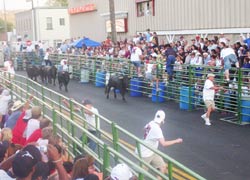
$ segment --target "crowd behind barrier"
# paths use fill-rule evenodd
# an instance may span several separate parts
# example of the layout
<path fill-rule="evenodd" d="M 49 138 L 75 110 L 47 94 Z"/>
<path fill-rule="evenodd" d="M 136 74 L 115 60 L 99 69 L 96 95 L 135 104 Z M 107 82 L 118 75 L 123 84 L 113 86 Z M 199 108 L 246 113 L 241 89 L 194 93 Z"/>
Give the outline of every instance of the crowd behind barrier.
<path fill-rule="evenodd" d="M 165 59 L 162 57 L 156 61 L 154 56 L 149 56 L 153 60 L 153 64 L 145 63 L 141 67 L 141 76 L 138 76 L 136 69 L 129 59 L 121 58 L 105 58 L 82 55 L 60 54 L 50 54 L 50 59 L 53 64 L 58 65 L 62 59 L 66 59 L 73 78 L 78 80 L 83 83 L 87 83 L 91 82 L 100 87 L 104 87 L 110 76 L 115 73 L 120 74 L 126 74 L 131 78 L 129 90 L 131 96 L 147 96 L 151 98 L 153 102 L 164 102 L 167 100 L 173 100 L 180 103 L 180 108 L 186 110 L 190 110 L 204 107 L 202 96 L 202 89 L 208 73 L 214 73 L 216 76 L 216 84 L 224 87 L 224 91 L 217 92 L 216 97 L 216 105 L 218 110 L 223 114 L 227 114 L 225 119 L 229 122 L 232 122 L 240 124 L 246 124 L 250 122 L 249 108 L 250 86 L 250 69 L 243 66 L 240 68 L 230 68 L 230 81 L 225 80 L 223 66 L 211 66 L 217 63 L 218 59 L 210 64 L 198 64 L 179 63 L 181 59 L 177 56 L 170 80 L 168 75 Z M 197 58 L 201 58 L 201 62 L 205 61 L 206 52 L 202 59 L 199 54 Z M 146 69 L 150 66 L 152 71 Z M 189 55 L 185 58 L 185 59 L 189 59 Z M 185 91 L 186 87 L 189 91 Z M 246 65 L 250 62 L 244 64 Z"/>
<path fill-rule="evenodd" d="M 100 126 L 93 127 L 99 133 L 95 136 L 86 129 L 87 121 L 85 117 L 81 116 L 74 111 L 73 107 L 78 106 L 83 112 L 88 111 L 87 107 L 76 101 L 63 96 L 23 76 L 17 75 L 11 77 L 11 74 L 1 73 L 0 78 L 3 92 L 0 96 L 9 96 L 5 101 L 13 100 L 14 104 L 8 106 L 5 112 L 4 118 L 13 117 L 17 118 L 16 123 L 7 130 L 8 136 L 5 135 L 6 130 L 3 128 L 0 146 L 9 147 L 5 142 L 7 137 L 8 143 L 13 145 L 19 144 L 16 149 L 22 149 L 12 156 L 6 155 L 7 150 L 2 153 L 3 160 L 0 166 L 0 174 L 6 177 L 8 176 L 20 178 L 35 176 L 49 179 L 57 177 L 60 179 L 82 178 L 86 179 L 91 178 L 96 179 L 98 175 L 100 180 L 106 177 L 113 179 L 124 176 L 125 163 L 129 166 L 126 179 L 130 179 L 133 173 L 135 179 L 157 179 L 157 175 L 165 179 L 177 179 L 181 177 L 189 177 L 202 180 L 205 179 L 156 149 L 150 147 L 141 140 L 130 133 L 113 122 L 100 115 L 95 113 L 95 117 L 100 119 Z M 167 176 L 143 161 L 141 157 L 135 154 L 134 150 L 125 145 L 122 140 L 125 137 L 135 145 L 138 152 L 140 152 L 140 144 L 142 144 L 163 158 L 168 164 L 168 172 Z M 87 143 L 88 138 L 94 141 L 97 146 L 96 150 L 92 150 Z M 69 102 L 69 108 L 63 104 L 65 100 Z M 101 128 L 108 125 L 109 128 L 105 130 Z M 81 155 L 80 159 L 73 161 L 72 158 L 78 158 Z M 24 172 L 23 167 L 29 167 Z M 20 116 L 16 117 L 16 110 Z M 30 136 L 27 140 L 27 132 Z M 35 173 L 31 170 L 35 167 Z M 147 167 L 148 171 L 143 168 Z M 10 170 L 12 166 L 13 172 Z M 93 170 L 98 168 L 98 171 Z"/>

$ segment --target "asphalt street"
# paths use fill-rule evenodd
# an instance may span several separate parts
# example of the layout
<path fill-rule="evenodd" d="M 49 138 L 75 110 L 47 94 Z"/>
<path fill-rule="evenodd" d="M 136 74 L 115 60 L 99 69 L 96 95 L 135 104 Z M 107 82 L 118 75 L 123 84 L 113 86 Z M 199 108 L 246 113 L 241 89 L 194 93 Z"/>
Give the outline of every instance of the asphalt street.
<path fill-rule="evenodd" d="M 89 99 L 93 102 L 94 106 L 98 108 L 100 114 L 109 119 L 115 122 L 130 132 L 141 138 L 143 135 L 143 128 L 145 124 L 153 119 L 155 112 L 159 109 L 163 109 L 166 113 L 166 121 L 162 128 L 166 139 L 183 138 L 183 142 L 184 143 L 165 148 L 160 148 L 163 152 L 209 180 L 233 180 L 238 179 L 242 180 L 246 179 L 250 179 L 250 125 L 240 126 L 222 121 L 219 120 L 220 114 L 215 112 L 211 117 L 212 121 L 212 126 L 205 126 L 204 122 L 200 117 L 204 110 L 184 111 L 179 109 L 179 104 L 173 101 L 169 101 L 162 103 L 153 103 L 149 97 L 131 97 L 127 94 L 126 96 L 127 102 L 123 102 L 121 97 L 119 94 L 117 99 L 113 99 L 113 93 L 110 94 L 110 99 L 106 99 L 104 92 L 104 88 L 100 88 L 96 87 L 92 84 L 81 84 L 77 81 L 71 80 L 68 87 L 69 92 L 59 91 L 58 86 L 56 87 L 49 85 L 47 86 L 53 89 L 77 100 Z"/>

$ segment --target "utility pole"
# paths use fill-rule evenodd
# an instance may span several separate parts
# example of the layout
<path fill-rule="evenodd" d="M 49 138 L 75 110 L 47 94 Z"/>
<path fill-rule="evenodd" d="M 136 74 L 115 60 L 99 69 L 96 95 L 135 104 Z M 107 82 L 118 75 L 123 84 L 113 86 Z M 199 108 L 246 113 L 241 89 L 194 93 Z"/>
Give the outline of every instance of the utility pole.
<path fill-rule="evenodd" d="M 33 0 L 31 0 L 32 6 L 33 19 L 34 27 L 34 35 L 33 40 L 36 41 L 37 39 L 37 32 L 36 19 L 36 12 L 35 11 L 34 4 Z"/>
<path fill-rule="evenodd" d="M 110 17 L 111 27 L 111 38 L 113 43 L 116 43 L 117 41 L 116 25 L 115 16 L 115 7 L 114 0 L 109 0 Z"/>
<path fill-rule="evenodd" d="M 4 14 L 4 29 L 6 41 L 8 41 L 7 30 L 7 22 L 6 13 L 5 0 L 3 0 L 3 4 Z"/>

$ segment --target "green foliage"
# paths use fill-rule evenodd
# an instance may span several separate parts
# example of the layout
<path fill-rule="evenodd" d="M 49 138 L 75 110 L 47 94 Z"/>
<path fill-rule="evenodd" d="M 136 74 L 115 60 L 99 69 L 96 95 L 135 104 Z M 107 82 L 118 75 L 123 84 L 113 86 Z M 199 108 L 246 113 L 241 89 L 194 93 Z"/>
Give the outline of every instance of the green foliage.
<path fill-rule="evenodd" d="M 47 3 L 48 6 L 58 6 L 56 7 L 60 6 L 64 7 L 68 6 L 68 0 L 48 0 Z"/>
<path fill-rule="evenodd" d="M 4 32 L 5 30 L 5 22 L 1 17 L 0 19 L 0 33 Z M 10 22 L 7 21 L 7 31 L 9 32 L 13 30 L 14 25 Z"/>

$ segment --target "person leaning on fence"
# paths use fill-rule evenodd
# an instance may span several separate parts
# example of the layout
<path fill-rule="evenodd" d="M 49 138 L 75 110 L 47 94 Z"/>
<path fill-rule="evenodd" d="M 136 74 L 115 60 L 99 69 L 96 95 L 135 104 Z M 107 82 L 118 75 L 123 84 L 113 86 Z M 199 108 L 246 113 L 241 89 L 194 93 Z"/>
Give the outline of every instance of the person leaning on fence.
<path fill-rule="evenodd" d="M 207 80 L 205 82 L 203 90 L 203 98 L 205 105 L 207 109 L 206 113 L 201 116 L 201 118 L 205 120 L 205 125 L 210 126 L 211 124 L 210 120 L 210 116 L 211 112 L 215 110 L 215 103 L 214 101 L 215 91 L 219 91 L 217 90 L 222 89 L 224 88 L 217 86 L 214 85 L 214 79 L 215 75 L 211 73 L 207 75 Z"/>
<path fill-rule="evenodd" d="M 91 101 L 86 99 L 87 100 L 83 100 L 82 103 L 86 108 L 87 109 L 83 109 L 84 112 L 83 115 L 86 118 L 84 118 L 86 121 L 86 127 L 90 133 L 94 135 L 95 136 L 97 136 L 97 131 L 95 130 L 100 128 L 100 124 L 99 117 L 95 115 L 97 115 L 99 114 L 98 110 L 94 107 Z M 95 151 L 96 147 L 96 143 L 90 138 L 88 138 L 88 144 L 89 148 Z M 74 111 L 81 113 L 82 113 L 82 110 L 81 108 L 76 105 L 75 104 Z M 68 101 L 64 99 L 63 102 L 69 109 L 70 105 Z M 82 137 L 81 138 L 82 140 Z"/>
<path fill-rule="evenodd" d="M 164 124 L 165 120 L 165 112 L 162 110 L 158 110 L 155 115 L 154 120 L 150 121 L 144 128 L 144 143 L 148 146 L 152 148 L 157 149 L 159 145 L 159 143 L 164 147 L 170 146 L 176 144 L 182 143 L 184 141 L 180 138 L 173 140 L 165 140 L 161 127 Z M 159 169 L 162 173 L 166 174 L 166 164 L 161 156 L 155 153 L 146 147 L 142 145 L 141 146 L 141 156 L 144 161 L 150 164 L 155 168 Z M 138 153 L 138 151 L 135 152 Z"/>
<path fill-rule="evenodd" d="M 220 45 L 222 49 L 220 55 L 222 59 L 223 57 L 224 65 L 224 70 L 226 81 L 230 81 L 230 77 L 228 76 L 230 76 L 229 71 L 231 69 L 232 65 L 235 65 L 238 69 L 239 67 L 239 63 L 234 51 L 232 48 L 227 47 L 225 43 L 224 42 L 220 42 Z"/>

